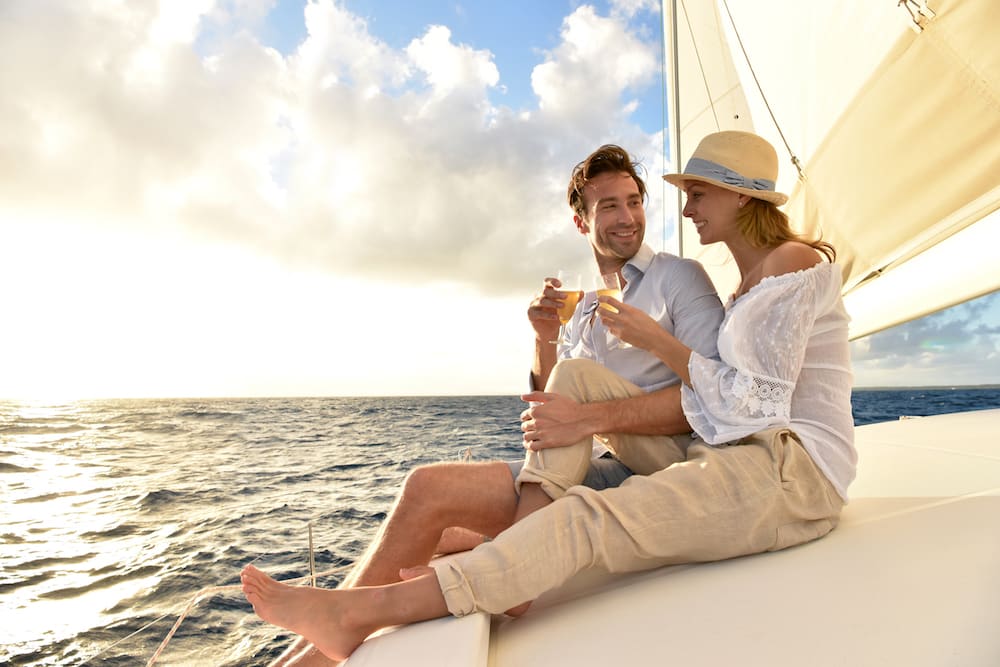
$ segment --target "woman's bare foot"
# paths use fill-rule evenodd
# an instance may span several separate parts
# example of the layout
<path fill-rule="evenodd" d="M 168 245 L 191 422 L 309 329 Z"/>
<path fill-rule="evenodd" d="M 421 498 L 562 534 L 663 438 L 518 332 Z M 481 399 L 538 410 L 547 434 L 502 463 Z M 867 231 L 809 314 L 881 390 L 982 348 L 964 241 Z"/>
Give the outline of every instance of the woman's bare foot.
<path fill-rule="evenodd" d="M 357 620 L 350 603 L 351 589 L 333 590 L 291 586 L 277 581 L 251 565 L 247 565 L 241 573 L 242 590 L 260 618 L 268 622 L 301 635 L 314 644 L 324 655 L 333 660 L 345 660 L 376 628 L 366 627 Z"/>
<path fill-rule="evenodd" d="M 436 554 L 445 555 L 470 550 L 483 543 L 484 537 L 481 533 L 460 527 L 448 527 L 442 533 L 434 552 Z"/>

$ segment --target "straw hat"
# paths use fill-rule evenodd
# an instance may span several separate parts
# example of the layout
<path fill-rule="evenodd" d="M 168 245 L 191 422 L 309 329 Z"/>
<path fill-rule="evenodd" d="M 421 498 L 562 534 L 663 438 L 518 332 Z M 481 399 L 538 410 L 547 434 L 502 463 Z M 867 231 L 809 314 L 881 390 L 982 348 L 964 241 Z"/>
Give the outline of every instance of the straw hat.
<path fill-rule="evenodd" d="M 685 167 L 684 172 L 664 175 L 663 179 L 683 190 L 685 181 L 701 181 L 779 205 L 784 204 L 788 199 L 787 195 L 774 191 L 778 172 L 778 163 L 776 151 L 766 140 L 754 134 L 740 131 L 724 131 L 708 135 L 702 139 Z"/>

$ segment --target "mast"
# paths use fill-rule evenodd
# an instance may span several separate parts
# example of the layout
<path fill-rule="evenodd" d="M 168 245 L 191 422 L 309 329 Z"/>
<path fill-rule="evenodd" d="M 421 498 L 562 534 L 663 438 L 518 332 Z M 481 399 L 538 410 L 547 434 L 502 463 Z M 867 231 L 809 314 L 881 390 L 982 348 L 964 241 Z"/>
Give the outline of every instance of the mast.
<path fill-rule="evenodd" d="M 665 131 L 664 136 L 670 136 L 670 161 L 676 171 L 684 167 L 680 164 L 681 154 L 681 144 L 679 78 L 677 0 L 662 0 L 661 5 L 661 12 L 664 22 L 664 61 L 669 81 L 666 102 L 669 134 Z M 677 239 L 677 254 L 683 257 L 682 212 L 680 190 L 676 188 L 666 188 L 672 192 L 674 200 L 676 233 Z M 664 211 L 667 212 L 666 196 L 664 202 Z"/>

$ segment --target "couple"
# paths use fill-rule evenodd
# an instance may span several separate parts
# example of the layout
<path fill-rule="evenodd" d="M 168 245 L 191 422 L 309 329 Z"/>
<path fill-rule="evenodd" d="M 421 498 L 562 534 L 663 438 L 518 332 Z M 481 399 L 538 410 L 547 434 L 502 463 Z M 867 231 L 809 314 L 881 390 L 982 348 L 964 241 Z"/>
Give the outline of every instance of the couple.
<path fill-rule="evenodd" d="M 835 527 L 856 467 L 850 399 L 852 380 L 840 275 L 831 245 L 795 235 L 779 206 L 788 198 L 774 190 L 778 157 L 767 141 L 745 132 L 719 132 L 703 139 L 682 173 L 663 176 L 687 194 L 683 215 L 692 219 L 703 244 L 724 242 L 732 253 L 742 278 L 723 311 L 708 279 L 697 263 L 651 252 L 643 243 L 645 187 L 624 150 L 605 145 L 575 168 L 568 193 L 577 229 L 588 238 L 601 272 L 619 271 L 626 282 L 622 302 L 606 297 L 580 304 L 568 328 L 568 343 L 556 350 L 558 287 L 551 280 L 529 310 L 537 341 L 532 378 L 538 390 L 523 397 L 535 404 L 521 415 L 527 455 L 522 468 L 502 463 L 436 465 L 414 470 L 376 539 L 341 590 L 288 587 L 249 565 L 242 573 L 243 591 L 260 617 L 304 637 L 281 658 L 282 664 L 327 664 L 345 658 L 376 629 L 453 614 L 521 612 L 531 600 L 595 564 L 616 572 L 646 570 L 670 564 L 716 560 L 789 547 L 823 536 Z M 426 567 L 433 554 L 472 548 L 445 562 Z M 622 339 L 632 347 L 608 349 L 608 335 Z M 611 456 L 592 451 L 592 435 L 605 444 Z"/>

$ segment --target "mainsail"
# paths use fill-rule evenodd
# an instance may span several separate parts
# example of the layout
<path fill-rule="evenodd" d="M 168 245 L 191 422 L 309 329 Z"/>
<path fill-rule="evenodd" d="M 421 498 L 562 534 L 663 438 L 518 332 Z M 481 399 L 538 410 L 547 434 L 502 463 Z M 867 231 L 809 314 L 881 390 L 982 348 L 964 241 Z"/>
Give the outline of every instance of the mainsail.
<path fill-rule="evenodd" d="M 664 13 L 673 163 L 682 166 L 703 135 L 722 129 L 751 130 L 767 138 L 778 149 L 781 168 L 778 189 L 792 195 L 784 209 L 800 229 L 821 234 L 836 246 L 845 281 L 845 302 L 852 317 L 853 339 L 1000 289 L 1000 95 L 1000 3 L 996 0 L 709 0 L 665 0 Z M 736 285 L 736 268 L 723 247 L 701 247 L 688 221 L 679 223 L 681 254 L 702 260 L 723 296 Z"/>

